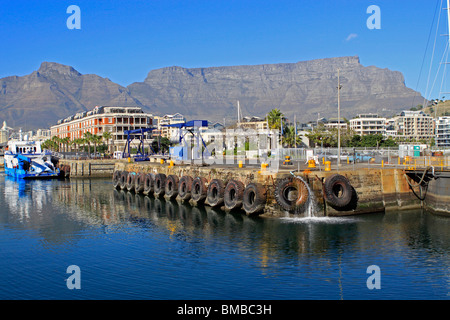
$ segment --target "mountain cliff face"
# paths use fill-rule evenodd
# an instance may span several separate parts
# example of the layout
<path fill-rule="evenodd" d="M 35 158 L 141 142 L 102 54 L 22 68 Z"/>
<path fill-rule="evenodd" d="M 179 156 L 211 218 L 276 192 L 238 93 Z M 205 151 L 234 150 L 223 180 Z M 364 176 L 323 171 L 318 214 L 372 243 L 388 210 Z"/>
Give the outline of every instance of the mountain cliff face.
<path fill-rule="evenodd" d="M 414 95 L 421 95 L 406 87 L 402 73 L 374 67 L 365 67 L 360 64 L 358 57 L 342 57 L 291 63 L 245 66 L 194 68 L 171 67 L 150 71 L 145 81 L 131 84 L 128 88 L 132 96 L 139 100 L 142 104 L 164 113 L 181 112 L 198 118 L 222 121 L 224 117 L 236 120 L 238 99 L 244 116 L 263 116 L 273 108 L 277 108 L 292 119 L 294 114 L 301 121 L 317 119 L 317 115 L 328 117 L 337 117 L 337 70 L 340 69 L 341 97 L 341 116 L 352 117 L 357 112 L 371 112 L 391 114 L 406 107 L 409 109 Z"/>
<path fill-rule="evenodd" d="M 190 119 L 206 119 L 212 121 L 222 121 L 225 117 L 228 124 L 237 119 L 237 101 L 239 101 L 243 116 L 263 116 L 273 108 L 278 108 L 291 119 L 296 115 L 298 121 L 304 122 L 317 119 L 318 113 L 322 117 L 337 117 L 337 70 L 340 69 L 341 97 L 341 116 L 349 118 L 358 113 L 376 113 L 388 115 L 410 107 L 414 97 L 420 98 L 420 94 L 405 86 L 403 75 L 399 72 L 382 69 L 373 66 L 365 67 L 360 64 L 358 57 L 342 57 L 291 63 L 243 66 L 196 68 L 169 67 L 150 71 L 145 80 L 123 87 L 97 75 L 82 75 L 71 67 L 55 63 L 44 62 L 37 71 L 22 77 L 13 76 L 0 79 L 0 121 L 6 120 L 9 126 L 30 128 L 46 127 L 55 124 L 57 120 L 84 110 L 90 110 L 97 105 L 140 106 L 146 111 L 156 114 L 162 114 L 180 112 Z"/>
<path fill-rule="evenodd" d="M 9 126 L 18 127 L 23 127 L 28 129 L 48 127 L 56 123 L 58 119 L 64 118 L 80 111 L 90 110 L 97 105 L 120 105 L 139 104 L 130 96 L 128 89 L 96 75 L 83 75 L 77 72 L 74 68 L 56 63 L 43 62 L 38 70 L 28 75 L 22 77 L 14 76 L 0 79 L 0 121 L 6 120 Z"/>

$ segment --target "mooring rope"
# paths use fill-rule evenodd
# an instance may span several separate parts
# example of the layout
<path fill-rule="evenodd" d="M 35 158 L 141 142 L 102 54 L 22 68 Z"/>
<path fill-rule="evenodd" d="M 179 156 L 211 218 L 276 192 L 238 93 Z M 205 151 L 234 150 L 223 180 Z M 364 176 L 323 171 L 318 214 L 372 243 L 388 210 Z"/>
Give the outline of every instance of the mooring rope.
<path fill-rule="evenodd" d="M 427 183 L 426 181 L 424 186 L 422 186 L 422 184 L 424 181 L 425 176 L 429 169 L 433 169 L 431 167 L 427 167 L 424 171 L 420 180 L 418 184 L 414 185 L 412 185 L 408 179 L 408 177 L 405 172 L 404 174 L 405 178 L 412 191 L 417 198 L 422 201 L 426 198 L 427 191 L 428 187 L 428 181 Z M 419 187 L 420 195 L 420 196 L 416 194 L 416 193 L 414 190 L 415 187 Z M 425 188 L 425 194 L 422 198 L 422 187 L 426 187 Z"/>

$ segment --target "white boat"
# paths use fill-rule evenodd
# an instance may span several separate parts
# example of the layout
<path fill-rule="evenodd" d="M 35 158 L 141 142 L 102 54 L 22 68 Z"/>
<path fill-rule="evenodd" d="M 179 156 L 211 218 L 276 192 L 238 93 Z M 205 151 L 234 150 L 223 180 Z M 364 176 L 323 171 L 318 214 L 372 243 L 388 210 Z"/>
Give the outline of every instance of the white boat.
<path fill-rule="evenodd" d="M 5 173 L 10 176 L 15 178 L 24 179 L 47 178 L 54 178 L 60 176 L 60 171 L 52 162 L 52 157 L 50 152 L 41 149 L 41 145 L 40 141 L 35 141 L 17 140 L 19 141 L 10 140 L 4 154 L 4 163 Z"/>

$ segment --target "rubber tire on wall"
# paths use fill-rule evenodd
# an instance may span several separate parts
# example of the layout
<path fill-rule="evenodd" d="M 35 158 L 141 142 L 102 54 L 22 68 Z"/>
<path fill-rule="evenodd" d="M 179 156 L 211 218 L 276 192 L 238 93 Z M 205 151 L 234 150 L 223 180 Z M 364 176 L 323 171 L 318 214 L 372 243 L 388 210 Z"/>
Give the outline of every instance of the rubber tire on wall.
<path fill-rule="evenodd" d="M 113 175 L 112 181 L 113 179 L 113 185 L 115 189 L 119 189 L 120 187 L 120 181 L 121 171 L 117 170 L 116 170 Z"/>
<path fill-rule="evenodd" d="M 120 184 L 120 189 L 124 190 L 126 189 L 126 185 L 128 173 L 129 172 L 123 171 L 121 173 L 120 181 L 119 186 Z"/>
<path fill-rule="evenodd" d="M 278 181 L 275 187 L 274 194 L 276 201 L 284 210 L 291 212 L 295 211 L 299 212 L 303 212 L 309 198 L 308 190 L 304 182 L 299 179 L 296 179 L 292 177 L 286 177 Z M 293 190 L 293 189 L 297 190 L 297 195 L 295 199 L 289 199 L 289 192 Z"/>
<path fill-rule="evenodd" d="M 324 192 L 325 200 L 333 207 L 341 208 L 349 205 L 352 199 L 352 193 L 353 195 L 352 187 L 349 181 L 346 177 L 339 174 L 334 174 L 326 178 L 323 188 L 324 188 Z M 338 195 L 340 189 L 342 191 L 341 195 Z"/>
<path fill-rule="evenodd" d="M 212 207 L 217 207 L 223 204 L 224 202 L 224 196 L 225 186 L 223 181 L 218 179 L 214 179 L 209 183 L 207 191 L 207 198 L 208 204 Z"/>
<path fill-rule="evenodd" d="M 174 175 L 171 175 L 167 176 L 165 184 L 165 193 L 168 198 L 172 200 L 175 199 L 178 194 L 178 186 L 179 180 L 178 176 Z"/>
<path fill-rule="evenodd" d="M 224 191 L 224 201 L 225 207 L 229 210 L 239 209 L 243 206 L 242 205 L 243 196 L 245 188 L 244 184 L 240 181 L 236 180 L 230 180 L 227 184 Z"/>
<path fill-rule="evenodd" d="M 160 197 L 164 196 L 165 191 L 165 187 L 166 175 L 161 173 L 159 173 L 155 175 L 154 182 L 153 190 L 155 196 Z"/>
<path fill-rule="evenodd" d="M 190 176 L 184 176 L 179 180 L 178 189 L 178 194 L 181 200 L 186 201 L 188 201 L 191 197 L 191 190 L 193 182 L 193 178 Z"/>
<path fill-rule="evenodd" d="M 207 189 L 206 184 L 207 180 L 205 178 L 201 177 L 196 177 L 193 181 L 191 189 L 191 198 L 195 201 L 199 203 L 204 201 L 206 199 L 207 193 Z"/>
<path fill-rule="evenodd" d="M 126 186 L 127 190 L 131 192 L 132 191 L 134 191 L 135 183 L 136 173 L 134 172 L 130 172 L 127 177 L 127 181 Z"/>
<path fill-rule="evenodd" d="M 257 183 L 251 183 L 245 187 L 243 198 L 243 208 L 247 215 L 251 215 L 259 213 L 263 211 L 265 207 L 267 199 L 266 196 L 266 191 L 265 187 L 261 184 Z"/>
<path fill-rule="evenodd" d="M 145 174 L 143 173 L 137 173 L 136 177 L 135 178 L 135 192 L 138 193 L 142 193 L 144 190 Z"/>
<path fill-rule="evenodd" d="M 144 183 L 144 189 L 143 191 L 144 195 L 148 195 L 153 192 L 154 182 L 154 178 L 152 174 L 151 173 L 147 173 L 145 176 Z"/>

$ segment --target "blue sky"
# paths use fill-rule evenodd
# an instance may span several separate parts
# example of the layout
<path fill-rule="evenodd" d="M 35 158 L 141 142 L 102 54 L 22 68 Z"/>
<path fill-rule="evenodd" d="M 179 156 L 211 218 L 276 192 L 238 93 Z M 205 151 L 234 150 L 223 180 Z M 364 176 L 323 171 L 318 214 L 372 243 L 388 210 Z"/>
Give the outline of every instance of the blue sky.
<path fill-rule="evenodd" d="M 442 0 L 336 0 L 332 1 L 318 0 L 192 0 L 184 1 L 166 0 L 116 1 L 100 0 L 4 1 L 0 4 L 0 78 L 12 75 L 26 75 L 38 69 L 42 61 L 52 61 L 70 65 L 83 74 L 94 73 L 125 86 L 137 81 L 143 81 L 150 70 L 168 66 L 197 67 L 264 64 L 300 61 L 321 58 L 358 55 L 363 66 L 373 65 L 403 72 L 407 86 L 425 93 L 432 48 L 436 29 L 429 36 L 437 5 Z M 77 5 L 81 11 L 81 30 L 69 30 L 65 24 L 70 15 L 66 12 L 68 5 Z M 368 30 L 366 22 L 371 15 L 365 12 L 370 5 L 377 5 L 381 11 L 381 29 Z M 442 16 L 437 41 L 435 62 L 440 59 L 446 40 L 446 17 Z M 427 56 L 422 66 L 423 58 L 427 48 Z M 431 98 L 440 93 L 436 84 L 437 90 Z"/>

